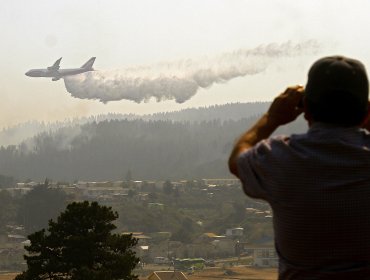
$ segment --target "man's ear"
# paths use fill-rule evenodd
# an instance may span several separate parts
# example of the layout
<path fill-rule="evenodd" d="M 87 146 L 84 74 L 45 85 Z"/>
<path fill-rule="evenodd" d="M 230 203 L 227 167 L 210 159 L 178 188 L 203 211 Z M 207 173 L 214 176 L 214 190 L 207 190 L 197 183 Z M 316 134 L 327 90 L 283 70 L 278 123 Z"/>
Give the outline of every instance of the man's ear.
<path fill-rule="evenodd" d="M 370 131 L 370 101 L 368 101 L 368 111 L 366 117 L 365 117 L 363 122 L 362 123 L 361 127 L 364 128 L 365 128 Z"/>
<path fill-rule="evenodd" d="M 303 99 L 303 106 L 304 118 L 309 124 L 310 125 L 311 125 L 313 121 L 311 113 L 310 114 L 307 104 L 305 96 Z"/>

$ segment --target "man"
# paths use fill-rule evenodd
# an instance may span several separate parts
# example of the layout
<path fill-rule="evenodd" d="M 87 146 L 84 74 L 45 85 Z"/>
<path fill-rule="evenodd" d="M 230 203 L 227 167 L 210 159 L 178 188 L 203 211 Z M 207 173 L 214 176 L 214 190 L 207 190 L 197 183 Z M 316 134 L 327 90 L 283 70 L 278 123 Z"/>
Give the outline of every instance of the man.
<path fill-rule="evenodd" d="M 279 256 L 279 279 L 370 279 L 370 135 L 360 127 L 370 126 L 366 121 L 368 114 L 368 81 L 365 69 L 361 62 L 345 57 L 336 56 L 319 59 L 310 69 L 305 90 L 302 86 L 289 87 L 273 101 L 269 109 L 254 126 L 242 135 L 235 145 L 229 160 L 229 170 L 240 179 L 245 193 L 252 197 L 266 200 L 272 207 L 276 249 Z M 300 135 L 269 137 L 280 126 L 295 120 L 302 112 L 310 127 L 307 133 Z"/>

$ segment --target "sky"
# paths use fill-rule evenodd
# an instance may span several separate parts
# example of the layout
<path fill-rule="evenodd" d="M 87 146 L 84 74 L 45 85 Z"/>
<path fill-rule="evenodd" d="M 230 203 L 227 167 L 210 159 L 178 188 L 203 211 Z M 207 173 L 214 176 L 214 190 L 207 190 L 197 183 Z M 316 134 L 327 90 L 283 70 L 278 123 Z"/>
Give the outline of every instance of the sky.
<path fill-rule="evenodd" d="M 312 63 L 321 56 L 341 54 L 359 59 L 366 65 L 370 65 L 370 16 L 370 1 L 312 0 L 308 1 L 284 0 L 139 0 L 131 1 L 121 0 L 41 1 L 12 0 L 2 2 L 0 13 L 0 59 L 1 63 L 0 74 L 0 128 L 9 127 L 16 124 L 32 120 L 51 122 L 79 117 L 109 113 L 121 113 L 148 114 L 157 112 L 178 110 L 186 108 L 238 102 L 270 101 L 287 86 L 293 84 L 305 84 L 307 71 Z M 320 45 L 317 51 L 267 60 L 262 57 L 252 61 L 257 65 L 265 65 L 262 72 L 248 74 L 201 88 L 189 99 L 181 103 L 171 100 L 158 102 L 153 98 L 139 103 L 128 100 L 111 101 L 105 104 L 97 100 L 76 98 L 67 91 L 63 80 L 52 82 L 50 78 L 32 78 L 24 75 L 29 69 L 49 67 L 62 56 L 61 68 L 79 67 L 91 57 L 96 56 L 94 68 L 99 71 L 117 71 L 124 76 L 125 69 L 148 67 L 162 63 L 174 65 L 179 61 L 195 61 L 200 65 L 208 59 L 240 50 L 247 50 L 271 44 L 283 44 L 289 41 L 293 44 L 301 44 L 310 40 Z M 210 59 L 216 68 L 219 61 Z"/>

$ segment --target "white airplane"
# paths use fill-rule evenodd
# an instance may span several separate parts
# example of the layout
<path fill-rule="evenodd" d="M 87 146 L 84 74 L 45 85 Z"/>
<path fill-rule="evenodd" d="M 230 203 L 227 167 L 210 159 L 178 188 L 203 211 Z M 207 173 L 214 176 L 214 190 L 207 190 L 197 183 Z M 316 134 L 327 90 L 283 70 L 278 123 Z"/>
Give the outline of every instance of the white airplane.
<path fill-rule="evenodd" d="M 59 65 L 62 58 L 61 56 L 52 66 L 45 68 L 47 69 L 32 69 L 25 73 L 26 76 L 33 77 L 51 77 L 52 81 L 56 81 L 66 76 L 70 75 L 74 75 L 90 71 L 95 71 L 92 67 L 96 57 L 91 58 L 84 64 L 79 68 L 65 69 L 60 69 Z"/>

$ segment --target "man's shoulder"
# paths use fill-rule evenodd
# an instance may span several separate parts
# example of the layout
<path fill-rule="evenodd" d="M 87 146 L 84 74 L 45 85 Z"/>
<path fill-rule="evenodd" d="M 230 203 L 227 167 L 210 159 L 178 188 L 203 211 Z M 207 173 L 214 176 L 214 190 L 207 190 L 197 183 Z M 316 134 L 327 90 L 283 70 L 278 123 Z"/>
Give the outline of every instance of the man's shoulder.
<path fill-rule="evenodd" d="M 275 135 L 261 142 L 262 145 L 268 145 L 275 148 L 289 146 L 292 141 L 299 141 L 303 140 L 307 138 L 307 135 L 305 134 L 296 134 L 286 135 L 282 134 L 280 135 Z"/>
<path fill-rule="evenodd" d="M 261 156 L 265 158 L 271 156 L 273 157 L 278 156 L 283 156 L 290 152 L 288 150 L 292 149 L 291 144 L 292 138 L 295 141 L 305 137 L 304 135 L 295 135 L 275 135 L 269 138 L 265 139 L 261 141 L 251 149 L 245 152 L 254 158 Z"/>

